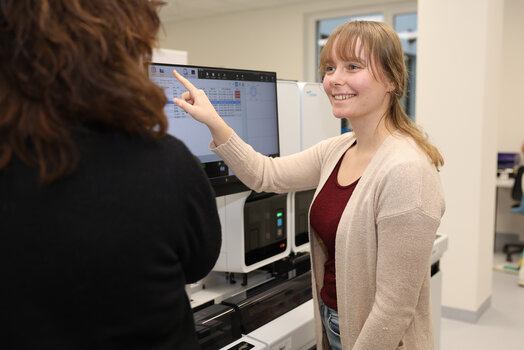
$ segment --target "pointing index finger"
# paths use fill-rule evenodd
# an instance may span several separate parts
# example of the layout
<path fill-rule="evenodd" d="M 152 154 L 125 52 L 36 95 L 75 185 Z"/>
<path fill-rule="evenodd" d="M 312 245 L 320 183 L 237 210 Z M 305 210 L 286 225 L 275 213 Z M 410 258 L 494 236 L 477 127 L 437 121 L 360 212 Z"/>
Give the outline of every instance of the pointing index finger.
<path fill-rule="evenodd" d="M 190 81 L 178 73 L 175 68 L 175 70 L 173 70 L 173 73 L 177 80 L 179 80 L 183 85 L 189 92 L 193 92 L 197 90 L 198 90 Z"/>

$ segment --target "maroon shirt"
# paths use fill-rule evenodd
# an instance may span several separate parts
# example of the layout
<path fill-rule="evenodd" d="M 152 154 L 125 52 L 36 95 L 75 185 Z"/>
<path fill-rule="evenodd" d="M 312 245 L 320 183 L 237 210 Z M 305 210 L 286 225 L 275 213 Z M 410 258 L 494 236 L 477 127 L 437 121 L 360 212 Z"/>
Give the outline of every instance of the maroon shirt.
<path fill-rule="evenodd" d="M 324 283 L 320 293 L 322 299 L 325 304 L 332 309 L 337 310 L 335 267 L 335 241 L 336 233 L 341 216 L 359 180 L 359 179 L 347 186 L 340 186 L 337 180 L 337 177 L 341 163 L 342 156 L 327 181 L 313 202 L 310 213 L 310 223 L 324 243 L 328 251 L 328 257 L 325 263 Z"/>

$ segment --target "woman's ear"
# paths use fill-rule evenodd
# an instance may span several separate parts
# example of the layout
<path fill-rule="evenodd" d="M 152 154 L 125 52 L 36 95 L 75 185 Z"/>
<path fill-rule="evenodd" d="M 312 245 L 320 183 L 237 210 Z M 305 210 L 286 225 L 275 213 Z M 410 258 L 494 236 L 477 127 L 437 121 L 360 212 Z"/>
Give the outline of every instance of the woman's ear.
<path fill-rule="evenodd" d="M 388 79 L 386 82 L 386 86 L 387 90 L 389 93 L 393 93 L 396 89 L 396 86 L 394 82 Z"/>

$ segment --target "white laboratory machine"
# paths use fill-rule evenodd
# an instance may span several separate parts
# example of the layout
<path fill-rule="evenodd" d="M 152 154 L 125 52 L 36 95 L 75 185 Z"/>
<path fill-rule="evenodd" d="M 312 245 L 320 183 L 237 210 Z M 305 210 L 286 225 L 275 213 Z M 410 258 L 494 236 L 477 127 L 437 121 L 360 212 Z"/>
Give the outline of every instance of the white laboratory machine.
<path fill-rule="evenodd" d="M 213 270 L 244 274 L 287 256 L 290 251 L 287 222 L 286 195 L 260 194 L 251 191 L 241 183 L 219 156 L 209 150 L 210 133 L 206 126 L 193 120 L 193 118 L 172 103 L 172 98 L 180 95 L 187 90 L 171 73 L 175 69 L 195 86 L 204 90 L 217 111 L 244 141 L 251 145 L 257 151 L 268 156 L 279 156 L 279 151 L 276 73 L 272 72 L 219 68 L 153 62 L 149 68 L 149 74 L 152 80 L 164 89 L 168 102 L 164 110 L 169 122 L 168 132 L 182 140 L 200 161 L 216 194 L 223 235 L 221 253 Z"/>
<path fill-rule="evenodd" d="M 330 102 L 324 91 L 321 83 L 278 80 L 277 85 L 280 140 L 280 152 L 281 156 L 297 153 L 308 148 L 325 139 L 340 135 L 341 131 L 341 121 L 333 116 Z M 308 228 L 308 212 L 314 194 L 314 190 L 289 193 L 287 201 L 288 215 L 287 228 L 290 233 L 292 252 L 299 253 L 309 250 Z"/>
<path fill-rule="evenodd" d="M 245 191 L 238 193 L 217 197 L 217 205 L 222 226 L 223 236 L 220 254 L 213 270 L 218 271 L 244 273 L 252 271 L 288 256 L 290 252 L 290 240 L 287 222 L 287 194 L 273 194 L 269 195 L 257 194 L 251 191 Z"/>

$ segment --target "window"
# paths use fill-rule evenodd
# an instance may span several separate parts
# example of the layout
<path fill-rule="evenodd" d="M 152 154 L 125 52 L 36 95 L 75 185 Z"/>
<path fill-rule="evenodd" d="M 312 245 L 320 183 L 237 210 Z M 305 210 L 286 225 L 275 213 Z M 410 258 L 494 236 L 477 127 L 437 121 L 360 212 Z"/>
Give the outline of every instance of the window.
<path fill-rule="evenodd" d="M 410 13 L 406 14 L 395 15 L 394 20 L 394 28 L 401 40 L 405 56 L 405 61 L 408 72 L 408 84 L 406 93 L 402 98 L 401 103 L 405 111 L 410 116 L 411 120 L 415 120 L 416 74 L 417 33 L 417 13 Z"/>

